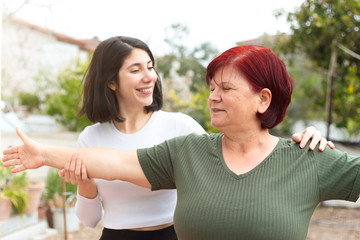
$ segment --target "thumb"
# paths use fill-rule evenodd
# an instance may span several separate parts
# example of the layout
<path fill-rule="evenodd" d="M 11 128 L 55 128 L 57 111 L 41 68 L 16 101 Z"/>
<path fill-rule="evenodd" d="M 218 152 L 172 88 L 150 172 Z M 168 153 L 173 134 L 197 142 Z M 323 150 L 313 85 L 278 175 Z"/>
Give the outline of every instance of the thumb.
<path fill-rule="evenodd" d="M 28 136 L 21 130 L 19 129 L 21 128 L 17 127 L 16 130 L 17 135 L 20 137 L 24 144 L 28 139 Z"/>
<path fill-rule="evenodd" d="M 65 175 L 64 171 L 66 170 L 62 169 L 58 171 L 58 175 L 61 177 L 64 177 Z"/>
<path fill-rule="evenodd" d="M 298 133 L 296 133 L 292 135 L 292 140 L 298 143 L 299 142 L 301 141 L 301 135 Z"/>

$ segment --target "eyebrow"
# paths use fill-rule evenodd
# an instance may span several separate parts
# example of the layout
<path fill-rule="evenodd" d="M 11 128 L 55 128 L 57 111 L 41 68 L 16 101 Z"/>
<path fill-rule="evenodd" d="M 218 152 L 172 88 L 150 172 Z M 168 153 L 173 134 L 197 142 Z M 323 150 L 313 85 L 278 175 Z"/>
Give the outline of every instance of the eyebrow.
<path fill-rule="evenodd" d="M 126 68 L 128 69 L 135 66 L 139 66 L 142 64 L 140 63 L 134 63 L 130 65 Z M 149 60 L 147 63 L 147 64 L 152 63 L 152 60 Z"/>

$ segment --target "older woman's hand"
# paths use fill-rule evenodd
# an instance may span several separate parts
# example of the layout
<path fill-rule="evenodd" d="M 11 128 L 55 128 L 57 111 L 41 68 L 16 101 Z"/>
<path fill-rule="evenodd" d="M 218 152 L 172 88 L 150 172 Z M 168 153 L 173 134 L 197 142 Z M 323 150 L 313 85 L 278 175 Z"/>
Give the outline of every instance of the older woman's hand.
<path fill-rule="evenodd" d="M 36 169 L 40 167 L 45 165 L 45 159 L 42 153 L 43 145 L 31 139 L 23 132 L 18 128 L 16 128 L 17 135 L 22 139 L 23 145 L 13 147 L 3 150 L 4 157 L 2 159 L 4 167 L 17 166 L 11 170 L 12 173 L 16 173 L 24 171 L 28 169 Z"/>
<path fill-rule="evenodd" d="M 319 146 L 319 151 L 323 151 L 325 148 L 327 144 L 331 149 L 335 149 L 335 145 L 330 141 L 326 141 L 328 140 L 320 135 L 322 134 L 314 127 L 312 126 L 307 128 L 299 133 L 296 133 L 292 135 L 292 140 L 298 143 L 300 142 L 300 148 L 304 148 L 309 140 L 312 139 L 312 140 L 309 147 L 311 150 L 314 150 L 317 144 L 320 143 Z"/>

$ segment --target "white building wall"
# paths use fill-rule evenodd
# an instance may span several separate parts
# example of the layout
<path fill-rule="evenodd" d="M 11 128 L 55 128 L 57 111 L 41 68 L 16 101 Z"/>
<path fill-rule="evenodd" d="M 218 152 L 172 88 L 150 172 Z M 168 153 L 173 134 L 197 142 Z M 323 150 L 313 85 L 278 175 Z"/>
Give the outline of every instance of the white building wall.
<path fill-rule="evenodd" d="M 72 61 L 79 57 L 86 60 L 90 54 L 86 51 L 80 50 L 78 46 L 64 42 L 59 42 L 53 34 L 33 29 L 29 26 L 12 21 L 3 21 L 2 44 L 2 88 L 3 100 L 15 93 L 22 91 L 33 93 L 35 91 L 34 78 L 39 76 L 40 71 L 45 72 L 47 79 L 55 80 L 57 73 L 72 63 Z"/>

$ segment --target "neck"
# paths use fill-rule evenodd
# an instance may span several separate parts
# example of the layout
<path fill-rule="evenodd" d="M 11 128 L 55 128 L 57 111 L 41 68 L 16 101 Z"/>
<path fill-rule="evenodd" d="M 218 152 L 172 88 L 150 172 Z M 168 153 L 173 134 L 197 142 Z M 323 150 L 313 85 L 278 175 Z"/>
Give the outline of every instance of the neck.
<path fill-rule="evenodd" d="M 137 132 L 145 126 L 151 117 L 153 112 L 146 113 L 144 109 L 144 108 L 137 110 L 132 110 L 121 113 L 121 117 L 125 119 L 123 122 L 117 122 L 113 121 L 114 124 L 117 129 L 122 132 L 126 134 L 129 134 Z"/>
<path fill-rule="evenodd" d="M 252 131 L 254 132 L 244 132 L 237 135 L 233 134 L 224 134 L 222 141 L 222 147 L 224 160 L 230 170 L 237 174 L 242 174 L 248 172 L 254 168 L 264 160 L 273 150 L 278 142 L 278 138 L 269 134 L 267 130 L 262 129 L 260 132 Z"/>
<path fill-rule="evenodd" d="M 259 129 L 245 132 L 237 133 L 239 134 L 233 133 L 228 134 L 224 133 L 223 140 L 223 148 L 234 151 L 243 153 L 250 153 L 254 151 L 258 152 L 258 151 L 262 149 L 267 148 L 272 145 L 276 146 L 270 143 L 277 142 L 277 137 L 270 135 L 267 129 Z"/>

